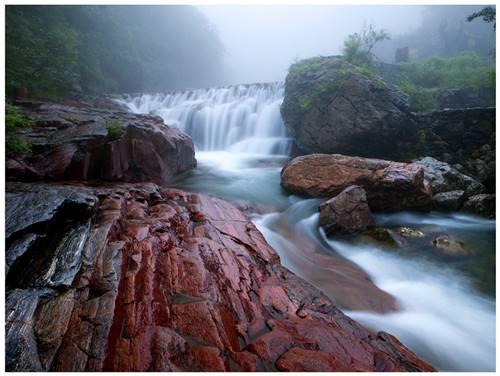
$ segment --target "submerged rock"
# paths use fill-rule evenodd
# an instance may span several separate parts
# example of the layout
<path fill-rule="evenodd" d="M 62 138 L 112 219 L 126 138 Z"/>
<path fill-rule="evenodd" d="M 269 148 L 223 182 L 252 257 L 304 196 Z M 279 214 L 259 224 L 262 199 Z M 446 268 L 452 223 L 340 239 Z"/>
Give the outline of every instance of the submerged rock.
<path fill-rule="evenodd" d="M 418 358 L 395 338 L 383 332 L 374 334 L 346 316 L 321 292 L 281 266 L 278 256 L 247 217 L 232 205 L 219 199 L 172 189 L 162 189 L 153 184 L 130 184 L 90 186 L 9 183 L 7 201 L 14 206 L 23 202 L 23 210 L 7 212 L 7 250 L 11 265 L 7 275 L 6 308 L 6 369 L 11 371 L 268 371 L 273 369 L 296 371 L 430 371 L 434 369 Z M 64 256 L 70 248 L 74 250 L 81 248 L 75 255 L 79 261 Z M 30 241 L 25 237 L 30 234 L 40 237 L 40 241 Z M 55 265 L 55 274 L 45 273 L 49 265 Z M 25 252 L 11 251 L 23 243 Z M 54 278 L 49 276 L 66 274 L 67 278 Z"/>
<path fill-rule="evenodd" d="M 328 235 L 338 232 L 343 233 L 350 233 L 362 231 L 374 225 L 374 220 L 369 207 L 364 189 L 358 186 L 350 186 L 342 191 L 341 193 L 329 200 L 323 203 L 319 207 L 320 216 L 319 223 Z"/>
<path fill-rule="evenodd" d="M 404 245 L 405 241 L 403 237 L 399 235 L 397 231 L 381 227 L 378 227 L 367 230 L 362 234 L 369 237 L 372 239 L 389 246 L 394 247 L 400 247 Z"/>
<path fill-rule="evenodd" d="M 40 102 L 24 102 L 26 114 L 37 118 L 35 125 L 24 134 L 25 139 L 32 144 L 33 155 L 8 155 L 7 166 L 7 179 L 28 181 L 41 180 L 100 180 L 138 182 L 149 181 L 162 184 L 170 182 L 175 175 L 195 167 L 194 147 L 191 138 L 180 131 L 165 125 L 160 117 L 147 115 L 135 115 L 116 110 L 90 107 L 86 102 L 78 102 L 68 105 Z"/>
<path fill-rule="evenodd" d="M 382 160 L 347 156 L 336 154 L 312 154 L 295 158 L 284 167 L 281 173 L 281 185 L 291 193 L 312 197 L 333 197 L 351 185 L 361 186 L 366 192 L 369 206 L 374 211 L 396 211 L 406 209 L 424 210 L 431 208 L 431 191 L 430 186 L 424 178 L 424 170 L 420 165 L 394 162 Z"/>
<path fill-rule="evenodd" d="M 395 229 L 396 232 L 404 237 L 413 238 L 420 238 L 425 236 L 425 235 L 422 231 L 418 230 L 408 227 L 400 227 Z"/>
<path fill-rule="evenodd" d="M 472 252 L 465 248 L 465 243 L 462 241 L 449 236 L 450 235 L 440 235 L 433 240 L 433 245 L 442 252 L 447 255 L 454 256 L 466 256 L 471 254 Z"/>

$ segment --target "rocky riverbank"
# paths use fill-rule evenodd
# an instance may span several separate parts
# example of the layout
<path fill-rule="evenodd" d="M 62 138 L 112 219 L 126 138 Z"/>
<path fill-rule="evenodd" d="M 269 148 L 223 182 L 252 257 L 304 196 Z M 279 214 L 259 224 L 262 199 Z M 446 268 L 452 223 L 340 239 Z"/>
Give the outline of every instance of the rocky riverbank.
<path fill-rule="evenodd" d="M 175 175 L 196 165 L 190 137 L 164 125 L 159 117 L 126 114 L 115 108 L 93 109 L 87 104 L 60 104 L 27 101 L 24 105 L 27 113 L 36 117 L 36 124 L 22 133 L 33 145 L 32 155 L 8 154 L 6 206 L 6 366 L 9 371 L 422 371 L 434 370 L 390 334 L 369 331 L 344 315 L 322 292 L 281 266 L 279 257 L 248 218 L 233 205 L 217 198 L 159 186 L 153 183 L 168 184 Z M 343 305 L 367 308 L 382 312 L 395 309 L 393 298 L 377 288 L 358 270 L 360 286 L 369 286 L 371 303 L 358 302 L 344 293 Z M 115 124 L 123 130 L 116 134 Z"/>
<path fill-rule="evenodd" d="M 9 183 L 7 187 L 7 300 L 6 309 L 7 369 L 11 371 L 195 371 L 281 370 L 286 371 L 427 371 L 433 368 L 420 360 L 393 337 L 385 333 L 371 333 L 344 315 L 318 290 L 282 267 L 276 254 L 252 223 L 235 207 L 219 199 L 146 184 L 101 184 L 97 186 L 85 186 L 80 183 L 60 185 Z"/>

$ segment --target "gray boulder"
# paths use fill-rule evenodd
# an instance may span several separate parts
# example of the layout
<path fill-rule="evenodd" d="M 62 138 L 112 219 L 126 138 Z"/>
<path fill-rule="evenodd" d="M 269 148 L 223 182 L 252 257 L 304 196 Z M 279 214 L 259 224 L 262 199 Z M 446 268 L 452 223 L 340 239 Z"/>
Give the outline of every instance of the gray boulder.
<path fill-rule="evenodd" d="M 353 65 L 339 57 L 321 57 L 304 60 L 292 65 L 287 76 L 285 86 L 285 96 L 281 111 L 285 123 L 298 145 L 303 151 L 317 153 L 342 153 L 342 154 L 384 158 L 390 158 L 398 152 L 394 146 L 394 136 L 405 129 L 411 134 L 412 128 L 408 96 L 387 84 L 377 75 Z"/>
<path fill-rule="evenodd" d="M 455 191 L 443 192 L 439 193 L 433 196 L 433 206 L 437 209 L 453 211 L 459 210 L 462 205 L 464 200 L 464 196 L 465 192 L 462 190 L 453 190 Z"/>
<path fill-rule="evenodd" d="M 459 190 L 463 190 L 466 197 L 480 193 L 484 190 L 483 185 L 473 178 L 462 173 L 448 164 L 431 157 L 426 157 L 414 162 L 414 163 L 423 167 L 425 179 L 431 183 L 433 195 L 440 193 Z"/>

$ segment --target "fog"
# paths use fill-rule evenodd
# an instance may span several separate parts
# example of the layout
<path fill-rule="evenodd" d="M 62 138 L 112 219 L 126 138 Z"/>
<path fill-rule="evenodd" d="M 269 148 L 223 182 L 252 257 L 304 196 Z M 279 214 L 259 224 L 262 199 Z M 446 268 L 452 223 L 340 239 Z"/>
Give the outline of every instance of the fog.
<path fill-rule="evenodd" d="M 225 77 L 226 83 L 262 82 L 283 80 L 290 64 L 299 59 L 321 55 L 330 55 L 341 54 L 344 39 L 350 34 L 359 31 L 365 23 L 372 23 L 378 28 L 386 29 L 394 37 L 399 35 L 415 33 L 422 26 L 424 16 L 429 13 L 456 12 L 460 7 L 461 17 L 465 22 L 465 16 L 481 8 L 480 6 L 447 6 L 443 7 L 407 6 L 369 6 L 365 5 L 347 6 L 322 5 L 310 6 L 297 5 L 293 6 L 231 6 L 198 6 L 218 33 L 225 50 L 224 60 L 226 73 Z M 479 21 L 475 21 L 484 25 L 474 27 L 493 28 Z M 381 51 L 381 55 L 387 56 L 394 53 Z M 394 41 L 391 46 L 396 49 Z"/>

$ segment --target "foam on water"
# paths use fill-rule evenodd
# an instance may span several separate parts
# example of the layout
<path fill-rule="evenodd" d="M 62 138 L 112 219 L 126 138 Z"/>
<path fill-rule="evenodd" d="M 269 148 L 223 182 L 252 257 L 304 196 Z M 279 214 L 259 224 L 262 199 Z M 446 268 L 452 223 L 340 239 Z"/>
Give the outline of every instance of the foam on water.
<path fill-rule="evenodd" d="M 187 90 L 178 92 L 153 94 L 127 95 L 114 99 L 119 103 L 125 105 L 132 113 L 153 114 L 161 116 L 168 125 L 176 127 L 188 134 L 192 137 L 197 150 L 204 151 L 219 151 L 226 150 L 237 153 L 246 153 L 288 155 L 291 147 L 291 141 L 283 124 L 280 113 L 280 106 L 283 100 L 284 92 L 284 86 L 282 82 L 265 84 L 241 85 L 219 88 Z"/>

